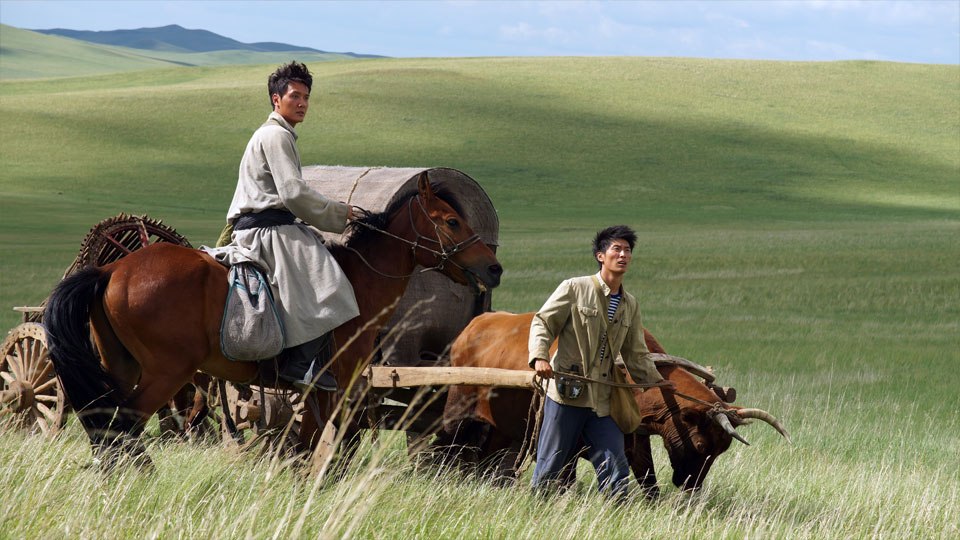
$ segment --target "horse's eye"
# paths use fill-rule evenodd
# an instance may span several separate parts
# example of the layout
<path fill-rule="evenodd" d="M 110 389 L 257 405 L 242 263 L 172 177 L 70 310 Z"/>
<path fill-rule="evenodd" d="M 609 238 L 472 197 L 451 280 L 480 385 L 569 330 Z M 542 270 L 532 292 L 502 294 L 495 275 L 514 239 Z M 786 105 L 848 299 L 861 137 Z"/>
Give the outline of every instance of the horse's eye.
<path fill-rule="evenodd" d="M 448 218 L 446 221 L 447 225 L 452 228 L 456 228 L 459 227 L 459 223 L 457 219 L 453 218 Z"/>

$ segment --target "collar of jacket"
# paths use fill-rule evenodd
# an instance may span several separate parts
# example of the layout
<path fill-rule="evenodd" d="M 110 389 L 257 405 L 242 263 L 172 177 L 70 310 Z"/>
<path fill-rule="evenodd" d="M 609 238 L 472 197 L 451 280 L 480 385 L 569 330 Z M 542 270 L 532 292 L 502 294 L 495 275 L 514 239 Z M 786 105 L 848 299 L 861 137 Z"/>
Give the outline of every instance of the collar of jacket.
<path fill-rule="evenodd" d="M 602 313 L 599 314 L 604 332 L 609 327 L 610 321 L 607 312 L 609 305 L 611 289 L 600 276 L 599 272 L 591 277 L 596 291 L 600 299 L 600 304 L 602 307 Z M 621 301 L 617 308 L 616 312 L 614 313 L 613 320 L 617 320 L 617 318 L 624 306 L 625 297 L 621 297 Z M 622 284 L 620 293 L 625 296 Z"/>
<path fill-rule="evenodd" d="M 609 297 L 613 291 L 602 278 L 600 271 L 593 275 L 602 292 L 602 296 Z M 621 287 L 622 290 L 622 284 Z"/>
<path fill-rule="evenodd" d="M 274 111 L 269 114 L 266 124 L 274 123 L 290 132 L 293 136 L 295 140 L 299 137 L 298 136 L 293 126 L 287 122 L 278 112 Z"/>

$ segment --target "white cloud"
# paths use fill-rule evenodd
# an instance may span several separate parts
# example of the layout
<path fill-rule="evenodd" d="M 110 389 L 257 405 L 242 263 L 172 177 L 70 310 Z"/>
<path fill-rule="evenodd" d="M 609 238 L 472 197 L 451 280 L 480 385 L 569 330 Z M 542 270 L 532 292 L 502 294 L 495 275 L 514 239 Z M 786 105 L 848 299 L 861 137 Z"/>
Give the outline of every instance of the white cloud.
<path fill-rule="evenodd" d="M 602 16 L 598 21 L 588 26 L 587 37 L 605 40 L 614 40 L 627 38 L 636 32 L 636 28 L 634 26 L 621 23 L 608 17 Z"/>
<path fill-rule="evenodd" d="M 741 18 L 719 13 L 710 12 L 705 14 L 704 18 L 707 22 L 718 23 L 721 25 L 741 29 L 746 29 L 751 27 L 749 22 Z"/>
<path fill-rule="evenodd" d="M 556 44 L 566 43 L 571 41 L 568 32 L 560 28 L 555 27 L 539 28 L 525 22 L 522 22 L 510 25 L 501 25 L 499 28 L 499 36 L 503 39 L 516 42 L 522 42 L 543 41 Z"/>

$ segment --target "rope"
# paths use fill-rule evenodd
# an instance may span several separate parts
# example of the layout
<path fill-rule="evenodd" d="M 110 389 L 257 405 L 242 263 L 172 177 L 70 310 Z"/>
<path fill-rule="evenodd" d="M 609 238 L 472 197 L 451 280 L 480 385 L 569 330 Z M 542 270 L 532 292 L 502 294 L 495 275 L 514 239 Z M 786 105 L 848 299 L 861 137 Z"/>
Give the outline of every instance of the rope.
<path fill-rule="evenodd" d="M 537 446 L 542 423 L 543 413 L 542 400 L 546 393 L 543 387 L 545 380 L 535 373 L 531 382 L 536 391 L 531 400 L 527 418 L 527 424 L 529 435 L 524 437 L 521 447 L 515 460 L 513 468 L 515 472 L 515 477 L 519 478 L 524 472 L 529 464 L 526 458 L 532 454 L 531 450 Z M 533 429 L 529 431 L 530 421 L 532 417 L 534 421 Z"/>
<path fill-rule="evenodd" d="M 595 383 L 614 387 L 629 388 L 651 388 L 669 386 L 668 384 L 662 381 L 651 383 L 619 383 L 611 381 L 602 381 L 579 375 L 564 372 L 561 376 L 586 382 Z"/>
<path fill-rule="evenodd" d="M 350 204 L 354 193 L 358 186 L 361 179 L 367 175 L 374 168 L 367 168 L 364 172 L 359 175 L 355 180 L 346 201 L 347 204 Z M 378 169 L 381 167 L 375 167 Z"/>
<path fill-rule="evenodd" d="M 567 373 L 562 373 L 564 377 L 580 380 L 586 382 L 593 383 L 615 387 L 628 388 L 645 388 L 665 387 L 673 394 L 684 399 L 712 408 L 715 404 L 701 399 L 678 392 L 674 390 L 669 390 L 669 383 L 665 381 L 661 381 L 653 383 L 620 383 L 609 381 L 602 381 L 579 375 Z"/>

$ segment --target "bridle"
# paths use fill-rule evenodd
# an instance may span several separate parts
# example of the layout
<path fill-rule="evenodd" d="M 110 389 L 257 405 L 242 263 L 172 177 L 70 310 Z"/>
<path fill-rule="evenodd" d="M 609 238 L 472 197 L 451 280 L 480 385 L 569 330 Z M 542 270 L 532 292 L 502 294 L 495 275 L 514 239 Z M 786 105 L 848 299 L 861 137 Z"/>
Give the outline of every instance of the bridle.
<path fill-rule="evenodd" d="M 438 263 L 434 266 L 424 268 L 420 273 L 434 270 L 441 271 L 448 262 L 465 273 L 468 277 L 472 275 L 469 271 L 451 258 L 458 253 L 464 250 L 481 240 L 480 235 L 476 233 L 461 242 L 457 242 L 436 223 L 430 216 L 421 199 L 420 193 L 409 199 L 407 204 L 408 216 L 411 228 L 417 236 L 413 241 L 404 238 L 360 220 L 354 221 L 355 224 L 388 236 L 410 246 L 411 254 L 415 257 L 418 249 L 427 251 L 438 259 Z M 433 226 L 436 239 L 422 234 L 418 229 L 414 220 L 413 203 L 414 199 L 422 213 Z M 408 278 L 418 272 L 403 275 L 393 275 L 385 273 L 377 269 L 357 250 L 349 246 L 343 245 L 347 249 L 356 254 L 370 270 L 384 277 L 395 279 L 403 279 Z M 421 242 L 436 244 L 437 249 L 421 244 Z M 452 242 L 452 245 L 445 245 L 441 236 Z M 365 214 L 370 214 L 364 209 L 356 207 Z"/>

